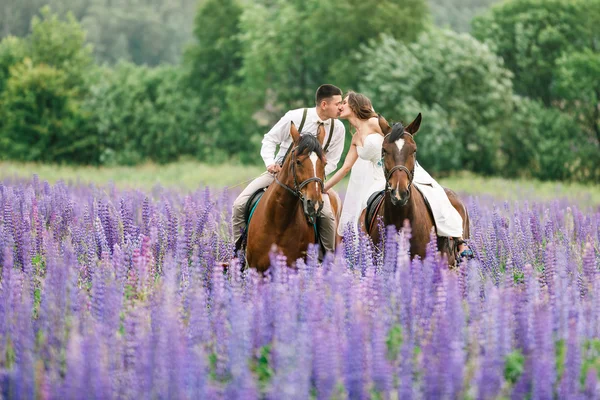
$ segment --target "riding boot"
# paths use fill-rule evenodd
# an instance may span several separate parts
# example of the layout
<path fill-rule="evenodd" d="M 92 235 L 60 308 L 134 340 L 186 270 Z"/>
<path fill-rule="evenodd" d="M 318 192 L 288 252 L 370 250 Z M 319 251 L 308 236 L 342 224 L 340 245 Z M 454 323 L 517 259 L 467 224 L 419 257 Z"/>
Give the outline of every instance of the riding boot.
<path fill-rule="evenodd" d="M 322 245 L 322 253 L 323 257 L 327 252 L 335 252 L 335 232 L 336 234 L 335 219 L 331 206 L 330 200 L 328 195 L 324 195 L 323 198 L 324 203 L 322 211 L 318 218 L 319 222 L 319 230 L 320 242 Z M 322 259 L 321 255 L 319 259 Z"/>

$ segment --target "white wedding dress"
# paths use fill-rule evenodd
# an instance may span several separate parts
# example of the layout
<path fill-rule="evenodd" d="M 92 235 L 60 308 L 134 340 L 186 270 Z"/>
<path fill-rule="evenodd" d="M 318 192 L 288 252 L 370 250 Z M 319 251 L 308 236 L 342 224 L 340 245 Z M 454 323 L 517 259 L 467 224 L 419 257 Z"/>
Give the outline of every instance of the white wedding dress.
<path fill-rule="evenodd" d="M 358 222 L 361 212 L 366 206 L 369 196 L 376 191 L 385 189 L 385 178 L 381 156 L 381 150 L 384 137 L 377 133 L 366 135 L 362 146 L 357 146 L 357 151 L 358 157 L 351 170 L 350 176 L 342 209 L 340 220 L 338 227 L 338 234 L 342 237 L 349 223 L 356 233 L 358 230 Z"/>
<path fill-rule="evenodd" d="M 358 158 L 352 168 L 344 201 L 338 229 L 338 233 L 341 237 L 349 224 L 358 233 L 358 219 L 372 193 L 385 189 L 385 176 L 381 154 L 382 145 L 384 137 L 377 133 L 367 135 L 362 146 L 357 146 Z M 415 166 L 413 182 L 430 204 L 439 236 L 463 237 L 462 218 L 458 212 L 451 204 L 443 187 L 436 182 L 417 162 Z"/>

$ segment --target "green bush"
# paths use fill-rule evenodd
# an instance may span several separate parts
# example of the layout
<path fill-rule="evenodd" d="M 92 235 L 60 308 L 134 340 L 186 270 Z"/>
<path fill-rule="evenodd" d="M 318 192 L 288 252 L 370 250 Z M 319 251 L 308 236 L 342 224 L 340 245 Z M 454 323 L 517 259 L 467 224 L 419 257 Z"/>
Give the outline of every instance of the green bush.
<path fill-rule="evenodd" d="M 596 181 L 600 180 L 600 155 L 597 150 L 597 144 L 582 129 L 575 119 L 555 108 L 546 108 L 539 102 L 523 98 L 516 98 L 514 111 L 503 135 L 502 146 L 502 153 L 505 158 L 501 174 L 507 177 L 515 177 L 520 176 L 537 178 L 543 180 Z"/>
<path fill-rule="evenodd" d="M 355 55 L 355 68 L 361 79 L 359 90 L 370 96 L 376 109 L 389 119 L 410 122 L 419 111 L 423 111 L 423 126 L 417 139 L 419 146 L 419 159 L 425 168 L 437 172 L 465 169 L 484 174 L 492 174 L 498 171 L 498 154 L 503 126 L 512 108 L 512 88 L 510 72 L 503 68 L 502 61 L 484 45 L 468 35 L 448 31 L 432 30 L 421 35 L 415 44 L 406 45 L 389 36 L 373 42 Z"/>
<path fill-rule="evenodd" d="M 6 83 L 10 76 L 9 68 L 24 60 L 26 53 L 25 42 L 19 38 L 10 36 L 3 39 L 0 43 L 0 94 L 4 90 Z"/>
<path fill-rule="evenodd" d="M 69 88 L 67 72 L 45 65 L 34 65 L 29 58 L 22 63 L 18 64 L 10 69 L 10 77 L 0 98 L 0 145 L 3 149 L 2 158 L 22 161 L 71 162 L 94 164 L 97 160 L 95 155 L 96 137 L 89 129 L 87 122 L 87 115 L 81 110 L 81 105 L 74 94 L 75 89 Z"/>
<path fill-rule="evenodd" d="M 186 90 L 181 71 L 174 67 L 164 67 L 158 68 L 138 67 L 129 63 L 121 63 L 112 70 L 104 69 L 102 78 L 93 86 L 85 105 L 86 109 L 93 114 L 92 124 L 99 137 L 98 149 L 101 164 L 122 164 L 131 165 L 150 160 L 161 163 L 173 161 L 184 155 L 197 156 L 202 160 L 203 148 L 209 144 L 202 141 L 202 127 L 199 123 L 197 113 L 200 108 L 200 101 Z"/>

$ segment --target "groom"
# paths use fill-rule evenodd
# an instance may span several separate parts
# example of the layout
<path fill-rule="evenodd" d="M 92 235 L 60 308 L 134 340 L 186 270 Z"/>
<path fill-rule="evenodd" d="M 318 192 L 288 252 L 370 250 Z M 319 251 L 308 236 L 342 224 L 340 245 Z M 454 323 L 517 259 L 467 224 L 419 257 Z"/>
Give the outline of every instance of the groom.
<path fill-rule="evenodd" d="M 334 85 L 324 84 L 316 90 L 316 108 L 290 110 L 265 134 L 262 141 L 261 154 L 266 167 L 267 171 L 250 183 L 234 202 L 232 220 L 233 227 L 234 243 L 238 242 L 246 225 L 244 213 L 247 201 L 259 189 L 268 187 L 275 180 L 275 174 L 281 170 L 281 162 L 292 142 L 290 134 L 291 121 L 295 124 L 301 134 L 309 134 L 316 135 L 320 124 L 323 124 L 326 134 L 324 141 L 324 149 L 327 161 L 325 168 L 325 176 L 336 170 L 339 161 L 344 147 L 345 127 L 340 121 L 336 119 L 339 114 L 339 107 L 342 102 L 342 91 Z M 324 251 L 334 252 L 335 248 L 335 220 L 328 195 L 323 194 L 324 203 L 322 211 L 318 218 L 319 222 L 320 235 Z M 279 151 L 275 157 L 275 150 L 279 144 Z"/>

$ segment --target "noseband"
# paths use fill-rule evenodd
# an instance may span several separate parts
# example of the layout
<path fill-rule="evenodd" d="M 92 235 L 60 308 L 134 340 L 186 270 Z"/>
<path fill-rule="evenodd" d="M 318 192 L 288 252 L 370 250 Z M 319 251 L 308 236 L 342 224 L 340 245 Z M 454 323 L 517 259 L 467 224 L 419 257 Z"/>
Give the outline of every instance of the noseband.
<path fill-rule="evenodd" d="M 305 186 L 312 182 L 317 182 L 320 187 L 322 193 L 324 189 L 324 184 L 322 179 L 315 176 L 307 179 L 298 184 L 295 167 L 297 158 L 296 153 L 297 146 L 291 150 L 292 161 L 291 159 L 292 169 L 292 174 L 294 181 L 294 187 L 293 189 L 278 179 L 277 174 L 275 177 L 275 181 L 289 192 L 295 196 L 300 198 L 300 200 L 304 203 L 305 207 L 304 209 L 306 210 L 306 200 L 301 191 Z M 323 207 L 322 203 L 317 212 L 318 215 Z"/>
<path fill-rule="evenodd" d="M 385 186 L 386 191 L 391 191 L 391 186 L 389 181 L 395 171 L 404 171 L 407 175 L 409 179 L 408 189 L 410 197 L 410 190 L 413 182 L 414 174 L 414 170 L 410 171 L 406 166 L 402 165 L 396 165 L 391 169 L 389 171 L 385 170 L 386 180 L 386 188 Z M 411 134 L 407 132 L 404 132 L 401 137 L 405 135 L 408 135 L 412 138 Z M 384 137 L 384 142 L 390 134 L 389 133 Z M 383 149 L 382 150 L 382 158 L 384 158 Z"/>

